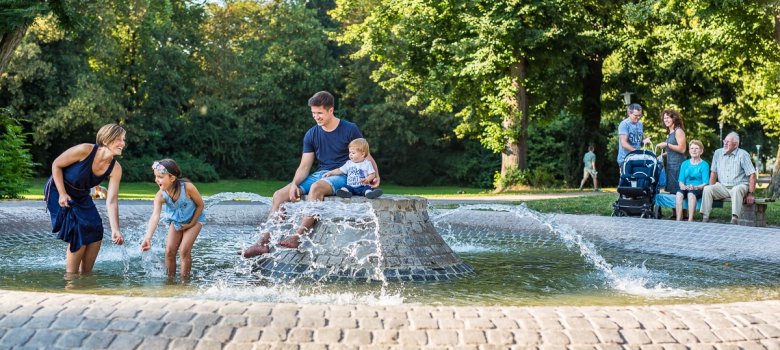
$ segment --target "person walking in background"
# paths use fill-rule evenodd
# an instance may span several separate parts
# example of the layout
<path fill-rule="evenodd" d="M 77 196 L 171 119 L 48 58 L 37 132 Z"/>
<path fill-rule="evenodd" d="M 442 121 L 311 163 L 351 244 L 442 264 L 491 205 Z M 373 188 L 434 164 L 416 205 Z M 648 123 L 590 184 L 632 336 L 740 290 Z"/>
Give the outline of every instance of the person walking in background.
<path fill-rule="evenodd" d="M 58 238 L 68 243 L 66 251 L 66 273 L 88 273 L 92 271 L 102 243 L 104 229 L 101 217 L 90 194 L 90 190 L 108 178 L 109 182 L 107 191 L 106 204 L 113 243 L 121 245 L 125 240 L 120 231 L 118 205 L 118 192 L 123 169 L 114 157 L 121 155 L 125 145 L 126 130 L 117 124 L 109 124 L 100 128 L 96 137 L 96 144 L 79 144 L 68 149 L 56 158 L 52 165 L 52 174 L 44 188 L 44 199 L 51 217 L 52 231 L 58 233 Z"/>
<path fill-rule="evenodd" d="M 336 195 L 341 198 L 350 198 L 354 195 L 361 195 L 371 199 L 377 198 L 383 194 L 382 190 L 378 188 L 372 188 L 370 185 L 371 181 L 377 176 L 371 162 L 367 161 L 367 157 L 370 153 L 369 144 L 364 138 L 358 138 L 349 143 L 349 160 L 341 167 L 330 171 L 324 174 L 323 178 L 336 175 L 347 175 L 347 184 L 336 191 Z"/>
<path fill-rule="evenodd" d="M 190 276 L 192 261 L 191 253 L 194 243 L 202 228 L 205 219 L 204 204 L 202 197 L 195 185 L 181 176 L 181 170 L 175 161 L 171 159 L 164 159 L 153 163 L 152 167 L 156 182 L 160 188 L 155 196 L 152 215 L 149 220 L 146 233 L 141 244 L 141 251 L 148 251 L 151 247 L 151 240 L 157 228 L 162 213 L 162 223 L 168 226 L 168 232 L 166 240 L 165 263 L 169 277 L 175 276 L 177 267 L 176 262 L 177 252 L 180 257 L 181 265 L 181 278 L 186 279 Z"/>
<path fill-rule="evenodd" d="M 642 106 L 634 102 L 627 107 L 627 111 L 628 117 L 621 121 L 618 128 L 618 147 L 617 158 L 618 168 L 620 168 L 626 155 L 631 152 L 641 148 L 642 144 L 648 144 L 651 142 L 649 138 L 644 138 L 643 125 L 640 120 L 642 116 Z"/>
<path fill-rule="evenodd" d="M 676 213 L 676 220 L 681 222 L 683 214 L 683 203 L 687 198 L 688 204 L 688 221 L 693 221 L 697 200 L 703 197 L 703 188 L 708 184 L 710 171 L 709 164 L 701 158 L 705 148 L 700 140 L 692 140 L 688 148 L 691 158 L 684 161 L 681 165 L 677 182 L 679 189 L 676 193 L 676 201 L 675 205 Z"/>
<path fill-rule="evenodd" d="M 592 177 L 594 190 L 595 192 L 599 192 L 601 190 L 598 186 L 597 173 L 595 164 L 596 158 L 593 145 L 588 145 L 588 152 L 585 153 L 583 157 L 584 168 L 583 169 L 583 177 L 578 190 L 583 191 L 583 187 L 589 177 Z"/>
<path fill-rule="evenodd" d="M 744 202 L 751 206 L 754 201 L 754 193 L 756 185 L 756 172 L 750 156 L 748 152 L 739 148 L 740 139 L 736 132 L 731 132 L 723 140 L 724 147 L 716 150 L 713 156 L 712 165 L 710 173 L 709 185 L 704 187 L 701 211 L 703 217 L 702 221 L 707 223 L 712 207 L 713 200 L 731 198 L 732 217 L 731 223 L 736 225 Z"/>
<path fill-rule="evenodd" d="M 666 173 L 666 185 L 665 190 L 671 194 L 675 194 L 680 189 L 678 180 L 680 172 L 681 165 L 685 159 L 686 145 L 686 137 L 681 116 L 677 110 L 667 109 L 662 112 L 661 117 L 668 134 L 666 141 L 659 143 L 656 147 L 664 150 L 660 156 L 666 156 L 665 175 Z"/>

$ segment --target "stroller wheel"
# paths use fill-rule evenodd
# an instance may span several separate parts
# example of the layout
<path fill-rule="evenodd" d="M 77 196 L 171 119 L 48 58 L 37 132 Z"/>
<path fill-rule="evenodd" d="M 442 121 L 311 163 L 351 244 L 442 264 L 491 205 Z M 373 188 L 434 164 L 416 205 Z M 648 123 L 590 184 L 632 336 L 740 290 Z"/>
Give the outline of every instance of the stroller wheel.
<path fill-rule="evenodd" d="M 624 217 L 628 216 L 626 212 L 623 210 L 617 210 L 613 212 L 612 216 L 615 217 Z"/>

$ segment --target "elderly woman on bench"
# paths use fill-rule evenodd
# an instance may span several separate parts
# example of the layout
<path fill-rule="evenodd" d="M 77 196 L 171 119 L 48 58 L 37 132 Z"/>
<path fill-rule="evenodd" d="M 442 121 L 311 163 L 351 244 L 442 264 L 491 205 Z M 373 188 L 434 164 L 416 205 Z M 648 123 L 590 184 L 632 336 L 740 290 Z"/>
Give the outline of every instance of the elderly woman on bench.
<path fill-rule="evenodd" d="M 698 140 L 692 140 L 688 147 L 691 158 L 682 162 L 678 179 L 680 189 L 676 194 L 676 220 L 681 222 L 683 214 L 684 201 L 687 197 L 688 204 L 687 206 L 688 212 L 688 221 L 694 221 L 694 217 L 697 200 L 702 198 L 703 192 L 703 188 L 709 183 L 710 168 L 708 163 L 701 158 L 704 148 L 702 142 Z"/>

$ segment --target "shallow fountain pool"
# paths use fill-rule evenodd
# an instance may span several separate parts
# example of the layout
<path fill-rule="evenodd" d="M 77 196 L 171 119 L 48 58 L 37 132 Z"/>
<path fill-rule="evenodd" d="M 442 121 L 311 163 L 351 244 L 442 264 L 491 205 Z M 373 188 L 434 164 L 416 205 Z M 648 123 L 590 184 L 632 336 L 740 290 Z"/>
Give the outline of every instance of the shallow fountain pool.
<path fill-rule="evenodd" d="M 438 305 L 614 305 L 723 302 L 774 299 L 779 297 L 780 274 L 775 267 L 779 260 L 755 247 L 776 247 L 777 232 L 729 234 L 734 226 L 679 223 L 666 221 L 562 215 L 550 217 L 516 206 L 483 206 L 431 210 L 431 220 L 450 247 L 475 270 L 475 274 L 447 282 L 421 283 L 364 280 L 344 282 L 317 282 L 310 279 L 282 280 L 264 277 L 257 272 L 257 259 L 243 259 L 234 252 L 254 242 L 259 232 L 255 222 L 261 222 L 268 210 L 267 201 L 215 203 L 209 209 L 210 216 L 193 249 L 193 274 L 190 281 L 168 280 L 163 265 L 164 230 L 158 229 L 151 252 L 140 253 L 139 245 L 151 207 L 151 202 L 122 203 L 120 209 L 127 244 L 119 247 L 105 240 L 93 274 L 88 276 L 64 276 L 65 245 L 49 232 L 47 216 L 40 202 L 16 202 L 0 204 L 0 289 L 169 297 L 183 296 L 208 299 L 331 304 L 387 304 L 414 303 Z"/>

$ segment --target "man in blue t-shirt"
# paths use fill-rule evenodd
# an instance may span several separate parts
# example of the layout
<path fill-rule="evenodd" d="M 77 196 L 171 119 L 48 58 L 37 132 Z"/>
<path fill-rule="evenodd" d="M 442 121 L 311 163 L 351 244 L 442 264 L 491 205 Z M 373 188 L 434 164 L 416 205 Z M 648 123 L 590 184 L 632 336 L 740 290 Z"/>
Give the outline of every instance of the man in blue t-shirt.
<path fill-rule="evenodd" d="M 642 106 L 636 103 L 634 103 L 629 105 L 627 109 L 628 117 L 621 122 L 618 128 L 618 147 L 617 158 L 618 168 L 621 168 L 623 161 L 627 154 L 640 148 L 643 143 L 646 144 L 651 142 L 649 138 L 644 138 L 643 129 L 643 125 L 640 121 L 642 114 Z"/>
<path fill-rule="evenodd" d="M 296 171 L 292 182 L 274 193 L 269 218 L 276 214 L 281 205 L 287 202 L 298 200 L 302 194 L 308 195 L 308 200 L 321 200 L 326 196 L 334 195 L 336 191 L 347 184 L 345 175 L 324 177 L 322 176 L 329 171 L 341 167 L 349 158 L 349 152 L 348 145 L 352 140 L 363 137 L 356 124 L 334 117 L 334 98 L 328 91 L 320 91 L 313 95 L 308 101 L 313 117 L 317 124 L 309 129 L 304 136 L 303 145 L 303 152 L 300 164 Z M 279 245 L 290 248 L 297 248 L 301 236 L 307 233 L 316 222 L 315 217 L 304 217 L 296 235 L 291 236 L 281 241 Z M 253 257 L 269 252 L 268 243 L 271 237 L 267 233 L 262 235 L 258 242 L 240 253 L 245 257 Z M 376 177 L 370 186 L 375 187 L 379 186 L 379 170 L 372 156 L 368 155 L 367 160 L 371 162 L 376 172 Z M 318 165 L 317 171 L 310 173 L 316 158 Z"/>

